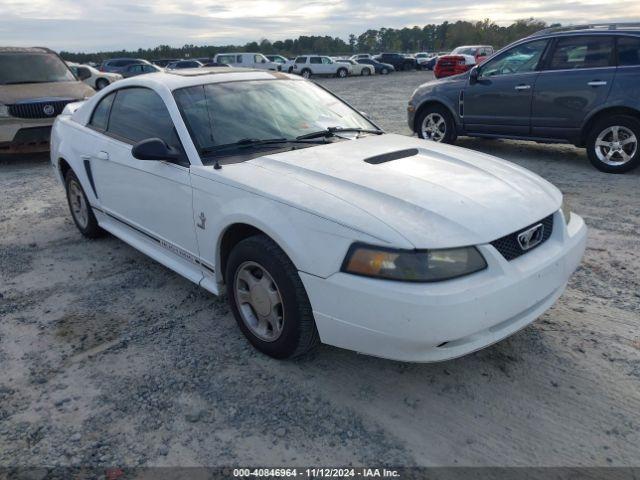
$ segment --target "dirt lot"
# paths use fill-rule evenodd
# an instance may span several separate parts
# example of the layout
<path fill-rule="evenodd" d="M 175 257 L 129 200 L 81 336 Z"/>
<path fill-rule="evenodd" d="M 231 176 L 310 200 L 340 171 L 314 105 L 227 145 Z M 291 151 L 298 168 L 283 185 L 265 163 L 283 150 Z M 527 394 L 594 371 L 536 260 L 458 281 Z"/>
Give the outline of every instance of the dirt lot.
<path fill-rule="evenodd" d="M 466 139 L 461 146 L 491 153 L 529 168 L 558 185 L 591 228 L 585 260 L 560 301 L 532 326 L 490 348 L 457 360 L 436 364 L 401 364 L 324 346 L 305 358 L 287 362 L 274 361 L 254 351 L 244 339 L 224 303 L 112 237 L 90 242 L 81 237 L 70 220 L 62 191 L 44 158 L 10 160 L 0 166 L 0 466 L 33 465 L 199 465 L 218 466 L 241 465 L 504 465 L 575 466 L 640 465 L 640 171 L 618 177 L 597 172 L 588 163 L 584 152 L 573 147 Z M 407 134 L 404 109 L 409 95 L 429 74 L 419 72 L 374 78 L 320 81 L 375 119 L 388 130 Z"/>

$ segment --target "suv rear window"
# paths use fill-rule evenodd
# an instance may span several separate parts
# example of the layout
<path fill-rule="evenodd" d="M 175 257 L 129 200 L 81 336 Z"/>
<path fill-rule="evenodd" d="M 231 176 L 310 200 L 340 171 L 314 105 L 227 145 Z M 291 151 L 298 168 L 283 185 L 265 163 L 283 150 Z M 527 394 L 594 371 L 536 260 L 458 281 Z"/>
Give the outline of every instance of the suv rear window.
<path fill-rule="evenodd" d="M 77 81 L 73 74 L 62 60 L 57 55 L 50 53 L 29 53 L 12 52 L 0 54 L 0 83 L 5 85 L 14 84 L 60 82 Z"/>
<path fill-rule="evenodd" d="M 618 37 L 617 42 L 617 48 L 618 56 L 617 63 L 621 66 L 625 66 L 640 65 L 640 37 Z"/>
<path fill-rule="evenodd" d="M 552 70 L 579 69 L 611 66 L 613 47 L 613 37 L 601 35 L 587 36 L 562 37 L 557 40 L 550 62 L 547 69 Z"/>

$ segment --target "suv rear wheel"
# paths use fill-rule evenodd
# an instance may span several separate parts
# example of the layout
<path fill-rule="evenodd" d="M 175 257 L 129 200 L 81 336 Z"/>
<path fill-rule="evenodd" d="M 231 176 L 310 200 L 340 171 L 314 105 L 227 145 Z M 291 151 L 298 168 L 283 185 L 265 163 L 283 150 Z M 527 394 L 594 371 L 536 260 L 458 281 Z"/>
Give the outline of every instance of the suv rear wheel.
<path fill-rule="evenodd" d="M 451 114 L 445 107 L 438 105 L 429 105 L 421 111 L 416 120 L 417 132 L 419 137 L 423 139 L 430 140 L 441 143 L 453 143 L 456 138 L 455 124 Z"/>
<path fill-rule="evenodd" d="M 348 70 L 344 68 L 339 68 L 337 72 L 337 77 L 340 78 L 346 78 L 348 75 Z"/>
<path fill-rule="evenodd" d="M 311 70 L 310 70 L 306 68 L 301 71 L 301 75 L 302 77 L 307 79 L 311 78 L 312 74 Z"/>
<path fill-rule="evenodd" d="M 590 162 L 599 170 L 609 173 L 623 173 L 631 170 L 640 164 L 640 153 L 639 149 L 640 133 L 640 121 L 633 117 L 625 115 L 615 115 L 598 121 L 587 135 L 587 150 Z"/>

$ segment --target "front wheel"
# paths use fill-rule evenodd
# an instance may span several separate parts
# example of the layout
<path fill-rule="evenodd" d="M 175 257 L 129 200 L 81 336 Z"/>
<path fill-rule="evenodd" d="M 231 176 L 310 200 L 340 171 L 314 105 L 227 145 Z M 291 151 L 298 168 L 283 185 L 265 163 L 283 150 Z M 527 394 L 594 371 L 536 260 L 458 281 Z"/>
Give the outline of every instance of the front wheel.
<path fill-rule="evenodd" d="M 634 117 L 623 115 L 616 115 L 599 121 L 593 126 L 587 137 L 586 146 L 590 162 L 599 170 L 608 173 L 624 173 L 637 167 L 640 163 L 639 141 L 640 137 L 640 121 Z"/>
<path fill-rule="evenodd" d="M 303 69 L 301 73 L 301 76 L 306 79 L 307 79 L 311 78 L 312 74 L 310 70 L 308 69 Z"/>
<path fill-rule="evenodd" d="M 274 358 L 283 359 L 301 355 L 309 351 L 320 342 L 309 300 L 297 270 L 291 261 L 275 242 L 265 235 L 257 235 L 241 241 L 233 249 L 228 260 L 225 275 L 229 305 L 242 332 L 253 346 L 262 352 Z"/>
<path fill-rule="evenodd" d="M 383 75 L 387 75 L 389 72 L 390 71 L 386 68 L 382 68 L 381 70 L 381 74 Z"/>
<path fill-rule="evenodd" d="M 371 73 L 369 69 L 368 68 L 364 68 L 363 70 L 362 68 L 361 75 L 364 76 L 369 76 Z"/>
<path fill-rule="evenodd" d="M 339 68 L 337 72 L 337 76 L 340 78 L 346 78 L 348 74 L 348 72 L 346 69 L 342 68 Z"/>
<path fill-rule="evenodd" d="M 446 108 L 438 105 L 427 106 L 427 107 L 421 111 L 416 120 L 417 132 L 420 138 L 434 141 L 440 143 L 454 143 L 456 138 L 455 124 L 452 116 Z"/>

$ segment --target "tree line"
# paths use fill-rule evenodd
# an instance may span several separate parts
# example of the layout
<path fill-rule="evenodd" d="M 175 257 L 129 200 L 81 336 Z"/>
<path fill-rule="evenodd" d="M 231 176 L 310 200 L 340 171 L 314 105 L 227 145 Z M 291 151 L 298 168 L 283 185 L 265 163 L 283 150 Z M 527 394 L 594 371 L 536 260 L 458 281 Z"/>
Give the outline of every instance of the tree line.
<path fill-rule="evenodd" d="M 448 22 L 396 29 L 390 28 L 370 29 L 360 35 L 350 34 L 346 41 L 338 37 L 324 36 L 300 36 L 295 39 L 280 40 L 272 42 L 264 38 L 260 42 L 252 41 L 244 45 L 200 46 L 189 44 L 176 48 L 165 44 L 149 49 L 110 51 L 91 53 L 61 52 L 62 57 L 68 60 L 82 63 L 94 61 L 98 63 L 107 58 L 122 57 L 132 57 L 153 60 L 164 58 L 211 58 L 216 54 L 222 52 L 260 52 L 266 54 L 279 54 L 289 57 L 311 52 L 328 55 L 342 55 L 358 53 L 441 51 L 449 51 L 459 45 L 472 44 L 487 44 L 499 48 L 549 26 L 544 22 L 531 18 L 517 21 L 507 26 L 500 26 L 488 19 L 475 22 L 464 21 Z"/>

